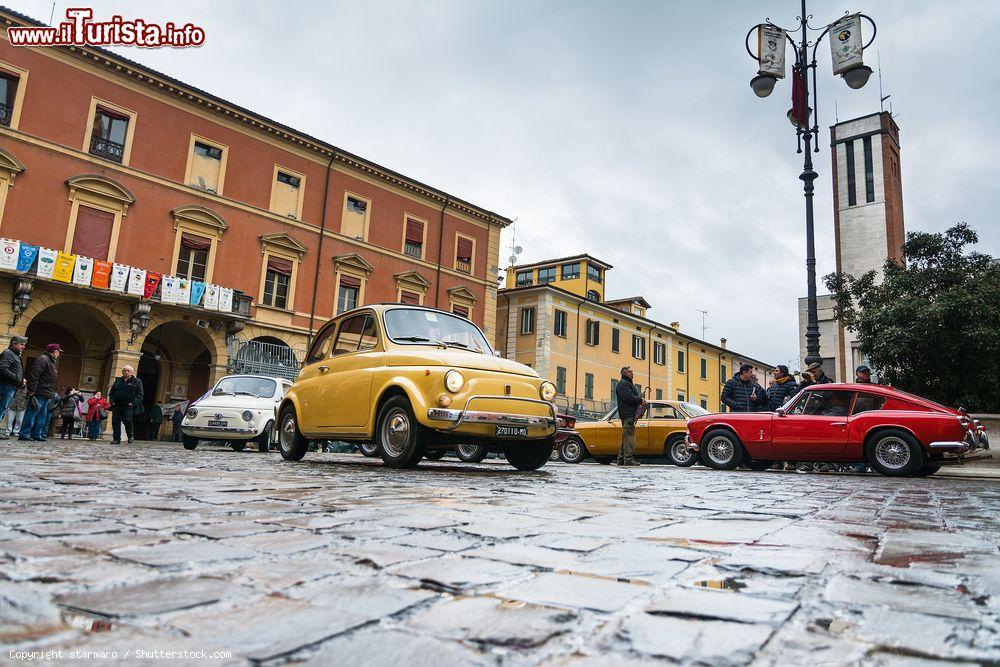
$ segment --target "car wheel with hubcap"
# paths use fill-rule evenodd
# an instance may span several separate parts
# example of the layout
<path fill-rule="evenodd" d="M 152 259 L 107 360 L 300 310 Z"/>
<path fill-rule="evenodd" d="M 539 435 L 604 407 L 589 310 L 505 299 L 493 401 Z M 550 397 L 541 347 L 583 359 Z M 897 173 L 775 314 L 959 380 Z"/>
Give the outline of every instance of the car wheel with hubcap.
<path fill-rule="evenodd" d="M 182 444 L 186 450 L 195 450 L 198 444 L 199 440 L 191 436 L 186 435 L 182 435 Z"/>
<path fill-rule="evenodd" d="M 698 452 L 689 448 L 685 442 L 683 437 L 673 437 L 668 440 L 665 448 L 667 456 L 674 465 L 680 467 L 689 467 L 695 465 L 699 460 Z"/>
<path fill-rule="evenodd" d="M 916 474 L 923 466 L 923 455 L 919 444 L 912 435 L 902 430 L 890 429 L 878 433 L 868 439 L 865 448 L 866 460 L 873 469 L 885 476 L 908 476 Z"/>
<path fill-rule="evenodd" d="M 549 439 L 508 444 L 504 448 L 505 455 L 508 462 L 517 469 L 523 471 L 540 469 L 547 462 L 554 446 L 554 439 Z"/>
<path fill-rule="evenodd" d="M 259 452 L 266 452 L 270 451 L 270 445 L 273 435 L 274 421 L 269 421 L 260 435 L 256 438 L 256 442 Z"/>
<path fill-rule="evenodd" d="M 234 451 L 239 452 L 243 452 L 246 447 L 247 443 L 246 441 L 230 441 L 229 445 Z"/>
<path fill-rule="evenodd" d="M 441 459 L 447 454 L 448 450 L 446 449 L 437 449 L 435 450 L 430 450 L 425 452 L 424 458 L 436 461 Z"/>
<path fill-rule="evenodd" d="M 425 451 L 421 439 L 421 428 L 414 416 L 408 400 L 402 396 L 393 396 L 386 401 L 379 412 L 376 431 L 376 440 L 379 454 L 386 466 L 394 468 L 415 468 L 423 457 Z"/>
<path fill-rule="evenodd" d="M 702 437 L 701 458 L 706 465 L 718 470 L 730 470 L 736 468 L 743 462 L 744 456 L 743 446 L 736 435 L 726 430 L 713 430 Z"/>
<path fill-rule="evenodd" d="M 359 445 L 359 449 L 363 456 L 373 458 L 378 456 L 378 445 L 374 442 L 363 442 Z"/>
<path fill-rule="evenodd" d="M 308 448 L 309 442 L 299 431 L 296 411 L 293 404 L 289 403 L 282 409 L 279 419 L 278 448 L 284 460 L 298 461 L 303 458 Z"/>
<path fill-rule="evenodd" d="M 461 444 L 455 447 L 455 451 L 459 459 L 464 462 L 473 463 L 478 463 L 484 460 L 488 453 L 487 448 L 483 446 L 467 444 Z"/>
<path fill-rule="evenodd" d="M 559 454 L 562 461 L 575 464 L 580 463 L 587 457 L 588 453 L 584 443 L 578 437 L 572 436 L 563 442 L 559 450 Z"/>

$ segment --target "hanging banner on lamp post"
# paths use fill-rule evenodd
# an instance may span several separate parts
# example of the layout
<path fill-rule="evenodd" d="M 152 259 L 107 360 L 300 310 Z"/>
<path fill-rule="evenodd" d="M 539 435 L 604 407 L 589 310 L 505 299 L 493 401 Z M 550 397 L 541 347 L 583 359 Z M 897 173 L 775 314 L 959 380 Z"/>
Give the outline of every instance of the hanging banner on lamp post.
<path fill-rule="evenodd" d="M 764 75 L 770 75 L 780 79 L 785 77 L 785 46 L 786 34 L 785 30 L 773 25 L 763 24 L 758 27 L 758 46 L 759 74 Z"/>
<path fill-rule="evenodd" d="M 861 29 L 861 18 L 859 14 L 854 14 L 843 17 L 829 26 L 829 39 L 831 46 L 831 54 L 833 66 L 833 73 L 837 75 L 863 65 L 863 45 Z"/>

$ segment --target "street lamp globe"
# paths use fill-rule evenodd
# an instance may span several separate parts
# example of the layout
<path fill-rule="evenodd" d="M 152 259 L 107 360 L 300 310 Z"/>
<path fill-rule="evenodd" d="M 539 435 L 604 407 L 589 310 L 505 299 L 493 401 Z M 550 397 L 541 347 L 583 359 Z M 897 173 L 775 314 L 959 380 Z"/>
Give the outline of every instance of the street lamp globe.
<path fill-rule="evenodd" d="M 859 89 L 866 85 L 869 78 L 873 71 L 869 66 L 861 65 L 848 70 L 841 75 L 849 87 L 853 89 Z"/>
<path fill-rule="evenodd" d="M 760 74 L 751 80 L 750 85 L 755 94 L 759 97 L 764 98 L 770 95 L 774 88 L 777 82 L 777 78 L 771 75 L 765 74 Z"/>

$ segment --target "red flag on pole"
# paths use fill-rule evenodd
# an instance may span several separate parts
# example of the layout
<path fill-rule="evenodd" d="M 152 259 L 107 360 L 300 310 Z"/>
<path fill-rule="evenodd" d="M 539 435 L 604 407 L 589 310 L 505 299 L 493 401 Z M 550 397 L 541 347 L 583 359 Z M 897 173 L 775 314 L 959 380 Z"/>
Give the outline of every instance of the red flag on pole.
<path fill-rule="evenodd" d="M 792 77 L 792 100 L 791 119 L 796 126 L 804 128 L 808 127 L 808 120 L 809 112 L 804 75 L 803 71 L 799 69 L 794 69 Z"/>

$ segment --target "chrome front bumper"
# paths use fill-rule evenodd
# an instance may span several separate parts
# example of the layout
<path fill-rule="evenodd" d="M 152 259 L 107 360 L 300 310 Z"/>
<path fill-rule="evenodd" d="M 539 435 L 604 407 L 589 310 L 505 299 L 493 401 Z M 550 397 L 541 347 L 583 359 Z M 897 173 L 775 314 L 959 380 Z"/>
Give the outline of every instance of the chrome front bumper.
<path fill-rule="evenodd" d="M 686 434 L 685 437 L 684 442 L 687 449 L 694 452 L 700 452 L 700 447 L 698 443 L 694 443 L 691 439 L 689 434 Z"/>
<path fill-rule="evenodd" d="M 186 426 L 182 425 L 181 432 L 187 435 L 196 435 L 202 433 L 224 434 L 243 435 L 256 436 L 260 430 L 253 428 L 219 427 L 215 426 Z"/>
<path fill-rule="evenodd" d="M 444 421 L 450 423 L 446 426 L 439 427 L 443 430 L 454 430 L 465 424 L 488 424 L 500 426 L 531 427 L 544 427 L 549 430 L 545 435 L 551 435 L 555 433 L 557 428 L 557 414 L 554 404 L 542 400 L 504 396 L 495 396 L 482 395 L 469 397 L 463 409 L 431 408 L 427 410 L 427 418 L 434 421 Z M 546 406 L 552 415 L 548 417 L 481 411 L 473 411 L 468 408 L 475 400 L 492 400 L 524 402 Z"/>

